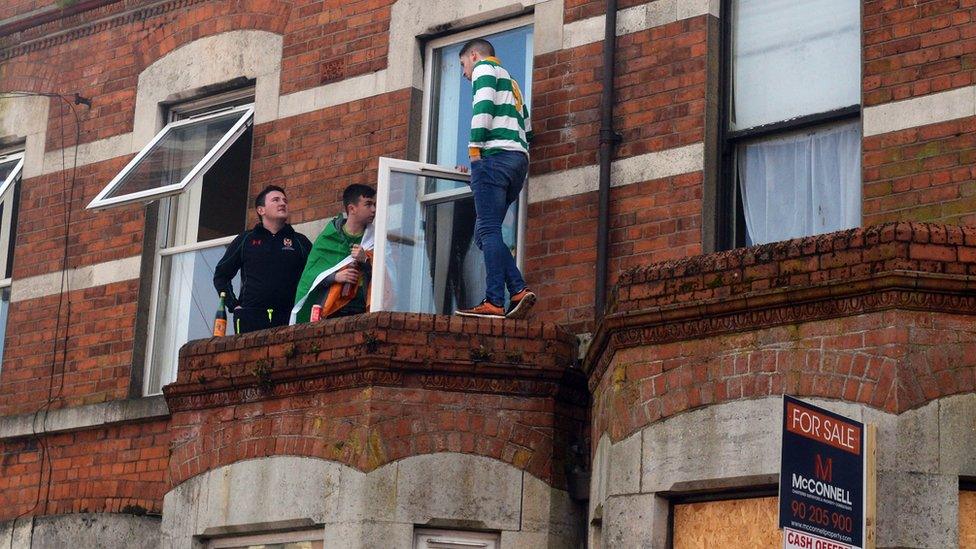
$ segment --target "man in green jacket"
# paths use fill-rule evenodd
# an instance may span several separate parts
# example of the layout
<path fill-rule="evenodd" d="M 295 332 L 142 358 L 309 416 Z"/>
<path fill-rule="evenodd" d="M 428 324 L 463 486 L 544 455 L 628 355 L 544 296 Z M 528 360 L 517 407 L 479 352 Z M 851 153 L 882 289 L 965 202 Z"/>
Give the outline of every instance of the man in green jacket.
<path fill-rule="evenodd" d="M 344 216 L 340 215 L 330 220 L 313 245 L 297 287 L 294 307 L 291 313 L 291 324 L 309 322 L 312 305 L 322 305 L 321 318 L 346 316 L 368 312 L 370 301 L 370 284 L 373 242 L 373 230 L 372 225 L 376 212 L 375 190 L 365 185 L 352 184 L 343 191 Z"/>

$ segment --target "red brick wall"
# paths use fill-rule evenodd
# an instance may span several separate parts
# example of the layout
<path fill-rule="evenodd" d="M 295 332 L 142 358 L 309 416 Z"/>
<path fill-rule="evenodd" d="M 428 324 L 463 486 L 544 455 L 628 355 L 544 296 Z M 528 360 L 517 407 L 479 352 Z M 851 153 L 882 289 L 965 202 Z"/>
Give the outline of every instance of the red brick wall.
<path fill-rule="evenodd" d="M 172 415 L 173 452 L 170 468 L 173 486 L 201 472 L 244 459 L 275 455 L 303 455 L 338 461 L 366 472 L 408 456 L 444 451 L 476 454 L 504 461 L 550 483 L 563 484 L 565 450 L 571 437 L 582 438 L 586 395 L 581 373 L 565 369 L 572 364 L 575 350 L 574 338 L 552 325 L 523 321 L 505 321 L 397 313 L 379 313 L 258 333 L 240 338 L 195 342 L 183 348 L 178 381 L 164 389 Z"/>
<path fill-rule="evenodd" d="M 268 184 L 280 185 L 288 191 L 290 208 L 294 213 L 292 224 L 336 215 L 341 212 L 341 191 L 351 183 L 360 183 L 375 187 L 379 156 L 406 158 L 410 133 L 419 134 L 419 128 L 409 125 L 414 92 L 408 89 L 376 96 L 257 126 L 255 130 L 251 181 L 252 195 Z M 318 235 L 307 235 L 313 239 Z"/>
<path fill-rule="evenodd" d="M 863 105 L 870 106 L 976 84 L 976 21 L 973 0 L 931 0 L 915 2 L 894 2 L 887 0 L 871 0 L 863 3 Z"/>
<path fill-rule="evenodd" d="M 386 67 L 389 37 L 390 14 L 393 0 L 323 1 L 304 0 L 297 5 L 287 28 L 284 41 L 283 66 L 281 93 L 288 93 L 380 70 Z M 413 46 L 405 44 L 399 47 Z"/>
<path fill-rule="evenodd" d="M 624 137 L 621 146 L 616 149 L 615 158 L 624 158 L 700 142 L 704 139 L 708 17 L 701 16 L 618 37 L 615 88 L 614 128 Z M 535 138 L 532 144 L 532 175 L 596 164 L 599 144 L 599 111 L 602 71 L 602 42 L 594 43 L 535 57 L 532 119 Z"/>
<path fill-rule="evenodd" d="M 930 312 L 892 311 L 804 323 L 652 346 L 637 346 L 617 351 L 609 370 L 594 391 L 593 417 L 594 441 L 605 431 L 617 441 L 648 425 L 688 410 L 731 401 L 786 394 L 855 402 L 896 414 L 943 396 L 976 391 L 976 337 L 972 316 Z"/>
<path fill-rule="evenodd" d="M 606 4 L 605 0 L 564 0 L 564 22 L 567 23 L 600 15 L 605 13 Z M 646 0 L 618 0 L 618 10 L 642 4 L 651 3 Z"/>
<path fill-rule="evenodd" d="M 17 239 L 14 262 L 13 278 L 22 278 L 55 272 L 61 270 L 65 244 L 65 206 L 69 195 L 73 195 L 70 212 L 71 224 L 67 232 L 68 264 L 72 268 L 135 256 L 141 254 L 144 228 L 144 207 L 140 204 L 98 211 L 86 210 L 86 206 L 125 165 L 132 157 L 126 156 L 110 160 L 81 166 L 76 170 L 69 169 L 22 181 L 18 216 Z"/>
<path fill-rule="evenodd" d="M 156 60 L 185 44 L 203 37 L 241 29 L 261 30 L 282 35 L 284 42 L 280 93 L 289 93 L 385 68 L 391 1 L 365 0 L 353 2 L 286 1 L 282 0 L 193 1 L 163 4 L 163 9 L 140 12 L 137 17 L 119 15 L 126 3 L 120 2 L 64 20 L 33 28 L 10 37 L 10 44 L 22 44 L 21 49 L 12 46 L 7 60 L 0 54 L 0 75 L 5 75 L 3 88 L 30 91 L 78 93 L 92 99 L 93 107 L 77 109 L 82 119 L 80 143 L 90 142 L 131 131 L 138 75 Z M 55 149 L 75 142 L 76 127 L 67 110 L 63 140 L 57 101 L 52 103 L 47 149 Z M 91 24 L 97 16 L 108 19 L 95 32 L 44 47 L 34 47 L 35 41 L 51 33 L 81 24 Z"/>
<path fill-rule="evenodd" d="M 10 520 L 19 516 L 88 512 L 160 513 L 166 487 L 169 437 L 166 420 L 116 425 L 67 433 L 0 440 L 0 520 Z"/>
<path fill-rule="evenodd" d="M 130 370 L 132 362 L 138 279 L 66 293 L 61 307 L 61 319 L 56 350 L 54 337 L 60 296 L 53 295 L 10 304 L 2 367 L 0 371 L 0 416 L 34 412 L 52 398 L 51 409 L 123 399 L 128 396 Z"/>
<path fill-rule="evenodd" d="M 6 0 L 0 7 L 0 21 L 17 15 L 21 15 L 42 8 L 55 5 L 54 0 Z"/>
<path fill-rule="evenodd" d="M 964 225 L 976 225 L 976 118 L 970 117 L 865 138 L 863 142 L 863 220 L 865 225 L 898 220 L 931 221 Z"/>
<path fill-rule="evenodd" d="M 597 435 L 607 430 L 618 440 L 649 424 L 687 410 L 724 402 L 786 393 L 856 402 L 897 414 L 941 397 L 976 391 L 976 331 L 972 324 L 976 303 L 960 275 L 976 275 L 976 228 L 899 222 L 679 260 L 633 269 L 621 275 L 615 307 L 591 345 L 586 367 L 594 394 L 594 428 Z"/>
<path fill-rule="evenodd" d="M 595 272 L 598 192 L 591 192 L 564 198 L 531 204 L 529 211 L 526 239 L 526 280 L 541 298 L 535 316 L 559 324 L 576 333 L 592 331 Z M 618 187 L 611 189 L 610 242 L 610 283 L 614 284 L 620 272 L 640 265 L 701 254 L 702 172 L 696 172 L 679 176 Z"/>

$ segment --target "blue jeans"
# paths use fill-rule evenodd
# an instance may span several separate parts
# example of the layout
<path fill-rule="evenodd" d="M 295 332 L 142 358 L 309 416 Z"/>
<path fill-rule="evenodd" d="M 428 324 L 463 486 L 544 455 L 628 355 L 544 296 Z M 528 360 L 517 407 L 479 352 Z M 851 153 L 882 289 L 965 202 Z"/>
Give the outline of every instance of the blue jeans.
<path fill-rule="evenodd" d="M 471 163 L 471 184 L 476 212 L 475 237 L 476 243 L 483 253 L 487 273 L 486 280 L 486 299 L 496 306 L 503 306 L 505 301 L 504 293 L 506 285 L 511 296 L 527 287 L 513 256 L 503 240 L 501 226 L 509 206 L 517 199 L 522 188 L 528 171 L 528 156 L 512 150 L 489 155 Z"/>

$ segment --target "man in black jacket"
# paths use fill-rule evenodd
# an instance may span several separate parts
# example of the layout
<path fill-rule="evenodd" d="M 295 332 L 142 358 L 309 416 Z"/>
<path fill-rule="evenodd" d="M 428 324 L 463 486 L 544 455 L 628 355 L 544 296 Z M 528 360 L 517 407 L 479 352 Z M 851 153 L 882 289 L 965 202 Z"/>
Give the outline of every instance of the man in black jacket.
<path fill-rule="evenodd" d="M 268 186 L 256 196 L 255 205 L 260 221 L 254 228 L 239 235 L 230 245 L 215 269 L 213 282 L 217 291 L 226 293 L 225 305 L 234 315 L 236 334 L 288 324 L 298 282 L 312 246 L 308 238 L 288 225 L 288 202 L 284 190 L 277 186 Z M 235 295 L 231 281 L 240 269 L 241 275 L 241 294 L 239 298 Z"/>

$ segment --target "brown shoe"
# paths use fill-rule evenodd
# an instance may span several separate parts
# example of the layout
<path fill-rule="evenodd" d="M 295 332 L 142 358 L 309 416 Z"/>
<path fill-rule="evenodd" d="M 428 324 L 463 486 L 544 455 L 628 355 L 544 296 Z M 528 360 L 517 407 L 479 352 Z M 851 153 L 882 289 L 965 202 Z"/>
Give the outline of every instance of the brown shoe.
<path fill-rule="evenodd" d="M 505 312 L 502 308 L 491 303 L 486 298 L 478 305 L 472 308 L 463 310 L 459 310 L 454 313 L 460 316 L 471 317 L 494 318 L 505 318 Z"/>
<path fill-rule="evenodd" d="M 537 298 L 536 294 L 527 288 L 524 289 L 510 297 L 510 305 L 505 318 L 520 319 L 525 318 L 535 303 Z"/>

